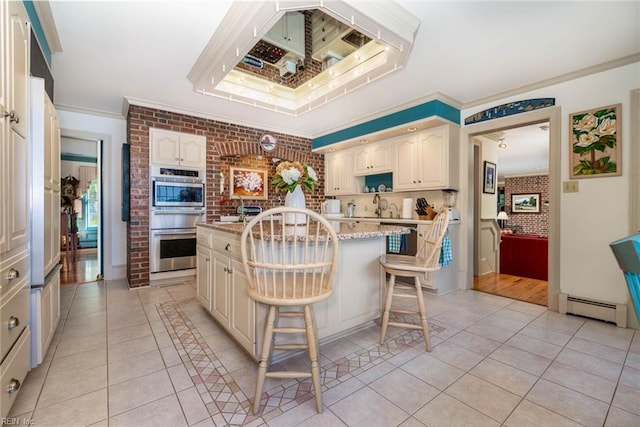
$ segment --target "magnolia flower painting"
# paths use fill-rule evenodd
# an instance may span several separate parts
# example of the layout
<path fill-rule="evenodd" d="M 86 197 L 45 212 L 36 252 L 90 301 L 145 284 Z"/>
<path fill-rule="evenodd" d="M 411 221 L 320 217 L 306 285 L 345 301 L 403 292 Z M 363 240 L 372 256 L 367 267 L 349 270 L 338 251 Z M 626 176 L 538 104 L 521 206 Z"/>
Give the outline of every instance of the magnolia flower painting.
<path fill-rule="evenodd" d="M 576 113 L 570 115 L 572 152 L 571 157 L 571 178 L 577 178 L 611 176 L 621 175 L 620 118 L 622 105 L 619 104 Z"/>

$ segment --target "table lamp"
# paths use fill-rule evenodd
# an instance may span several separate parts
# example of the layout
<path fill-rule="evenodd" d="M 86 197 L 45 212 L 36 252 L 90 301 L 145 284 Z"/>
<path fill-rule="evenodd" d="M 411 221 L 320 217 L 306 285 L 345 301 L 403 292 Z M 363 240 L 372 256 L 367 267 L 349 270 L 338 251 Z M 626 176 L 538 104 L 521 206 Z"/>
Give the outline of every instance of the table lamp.
<path fill-rule="evenodd" d="M 498 221 L 500 228 L 503 229 L 505 225 L 505 222 L 509 219 L 505 211 L 500 211 L 496 218 Z"/>

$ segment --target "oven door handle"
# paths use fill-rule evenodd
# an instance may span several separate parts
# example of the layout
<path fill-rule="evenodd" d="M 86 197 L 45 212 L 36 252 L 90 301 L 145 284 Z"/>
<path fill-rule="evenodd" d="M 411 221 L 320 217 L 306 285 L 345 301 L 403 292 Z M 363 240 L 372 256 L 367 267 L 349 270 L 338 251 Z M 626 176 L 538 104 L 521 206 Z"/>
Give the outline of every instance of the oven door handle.
<path fill-rule="evenodd" d="M 196 235 L 196 231 L 162 231 L 152 230 L 152 234 L 157 236 L 168 235 Z"/>
<path fill-rule="evenodd" d="M 202 211 L 193 211 L 171 210 L 152 210 L 153 214 L 166 215 L 184 214 L 189 215 L 202 215 L 206 212 Z"/>

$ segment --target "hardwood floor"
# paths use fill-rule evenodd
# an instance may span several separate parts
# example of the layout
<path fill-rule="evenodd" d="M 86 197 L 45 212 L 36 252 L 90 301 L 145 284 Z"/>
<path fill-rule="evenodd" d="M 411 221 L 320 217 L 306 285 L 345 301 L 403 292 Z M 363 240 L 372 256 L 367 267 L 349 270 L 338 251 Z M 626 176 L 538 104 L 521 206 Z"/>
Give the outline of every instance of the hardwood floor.
<path fill-rule="evenodd" d="M 97 255 L 97 249 L 80 249 L 77 253 L 77 258 L 75 262 L 71 259 L 71 254 L 63 251 L 61 255 L 62 268 L 61 273 L 61 285 L 79 284 L 96 281 L 99 270 Z"/>
<path fill-rule="evenodd" d="M 480 291 L 496 295 L 507 297 L 540 305 L 547 306 L 548 300 L 548 282 L 540 280 L 509 275 L 496 273 L 491 273 L 481 276 L 474 276 L 474 289 Z"/>

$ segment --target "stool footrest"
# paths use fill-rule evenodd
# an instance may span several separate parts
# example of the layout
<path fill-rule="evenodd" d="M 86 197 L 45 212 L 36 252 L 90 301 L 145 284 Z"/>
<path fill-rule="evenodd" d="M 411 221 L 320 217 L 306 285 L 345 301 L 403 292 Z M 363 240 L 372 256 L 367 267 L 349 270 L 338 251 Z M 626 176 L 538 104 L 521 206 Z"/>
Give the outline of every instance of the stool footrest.
<path fill-rule="evenodd" d="M 417 329 L 421 330 L 422 328 L 422 326 L 413 324 L 398 322 L 393 322 L 389 321 L 388 324 L 388 325 L 400 327 L 404 327 L 412 329 Z"/>
<path fill-rule="evenodd" d="M 401 285 L 396 285 L 398 284 L 394 285 L 394 290 L 398 289 L 411 291 L 415 291 L 415 286 Z"/>
<path fill-rule="evenodd" d="M 289 327 L 284 327 L 282 328 L 274 328 L 273 331 L 275 333 L 285 333 L 289 334 L 298 333 L 303 333 L 307 331 L 303 328 Z"/>
<path fill-rule="evenodd" d="M 389 310 L 390 314 L 391 313 L 408 314 L 419 315 L 420 313 L 416 311 L 403 310 L 397 309 L 393 309 L 395 310 Z"/>
<path fill-rule="evenodd" d="M 281 317 L 303 317 L 305 313 L 301 312 L 278 312 L 278 316 Z"/>
<path fill-rule="evenodd" d="M 312 375 L 310 372 L 292 371 L 273 371 L 266 373 L 266 377 L 273 378 L 308 378 Z"/>
<path fill-rule="evenodd" d="M 414 294 L 415 295 L 407 294 L 398 294 L 394 293 L 393 295 L 394 297 L 409 298 L 415 299 L 418 297 Z"/>
<path fill-rule="evenodd" d="M 307 344 L 281 344 L 279 345 L 274 345 L 273 348 L 275 350 L 287 350 L 304 349 L 308 349 L 308 348 Z"/>

